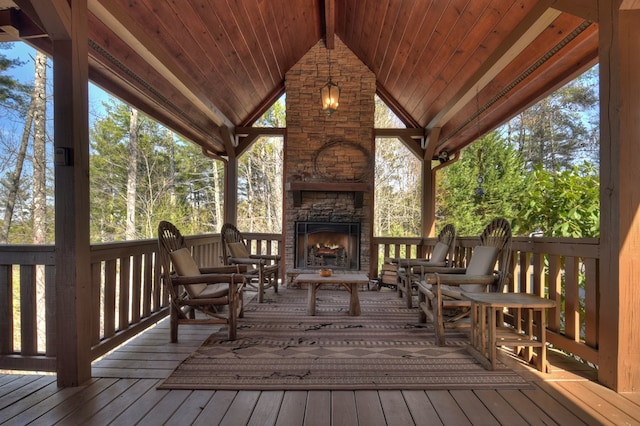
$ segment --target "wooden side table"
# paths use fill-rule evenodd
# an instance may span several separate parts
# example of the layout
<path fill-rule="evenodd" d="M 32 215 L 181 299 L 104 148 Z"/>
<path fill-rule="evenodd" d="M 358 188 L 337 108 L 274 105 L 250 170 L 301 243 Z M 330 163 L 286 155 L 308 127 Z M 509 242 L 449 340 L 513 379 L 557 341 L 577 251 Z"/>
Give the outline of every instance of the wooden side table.
<path fill-rule="evenodd" d="M 349 315 L 354 316 L 359 316 L 361 311 L 358 293 L 358 286 L 364 284 L 369 285 L 369 277 L 364 274 L 337 274 L 327 277 L 323 277 L 316 273 L 312 274 L 300 274 L 294 279 L 294 283 L 308 283 L 308 297 L 307 314 L 312 316 L 315 315 L 316 299 L 316 294 L 320 286 L 326 284 L 338 284 L 343 286 L 350 292 L 349 311 Z"/>
<path fill-rule="evenodd" d="M 496 370 L 497 346 L 526 347 L 536 352 L 534 363 L 538 371 L 549 372 L 546 356 L 546 321 L 545 310 L 556 306 L 555 301 L 526 293 L 463 293 L 464 297 L 471 301 L 472 326 L 470 351 L 487 369 Z M 501 314 L 504 308 L 513 308 L 524 314 L 522 320 L 519 314 L 514 328 L 496 324 L 502 318 Z M 526 360 L 530 362 L 533 355 L 530 350 Z"/>

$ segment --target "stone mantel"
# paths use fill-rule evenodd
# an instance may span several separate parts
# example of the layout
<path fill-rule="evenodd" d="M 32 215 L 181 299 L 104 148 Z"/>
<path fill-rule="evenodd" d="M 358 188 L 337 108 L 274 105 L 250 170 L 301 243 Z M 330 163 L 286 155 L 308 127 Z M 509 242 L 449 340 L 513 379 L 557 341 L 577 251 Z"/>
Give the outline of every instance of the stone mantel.
<path fill-rule="evenodd" d="M 294 206 L 299 207 L 302 205 L 302 192 L 350 192 L 354 193 L 354 204 L 356 208 L 361 208 L 363 204 L 363 194 L 371 189 L 368 184 L 360 182 L 308 182 L 299 181 L 295 182 L 290 182 L 286 184 L 286 190 L 293 193 Z"/>

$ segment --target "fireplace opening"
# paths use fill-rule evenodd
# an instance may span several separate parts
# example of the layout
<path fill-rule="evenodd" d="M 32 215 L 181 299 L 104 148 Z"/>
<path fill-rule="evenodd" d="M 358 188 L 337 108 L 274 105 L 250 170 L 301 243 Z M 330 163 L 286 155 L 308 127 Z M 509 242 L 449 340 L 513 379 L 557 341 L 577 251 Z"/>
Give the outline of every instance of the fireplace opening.
<path fill-rule="evenodd" d="M 360 270 L 360 224 L 356 222 L 295 222 L 295 268 L 304 268 L 327 267 L 334 269 Z"/>

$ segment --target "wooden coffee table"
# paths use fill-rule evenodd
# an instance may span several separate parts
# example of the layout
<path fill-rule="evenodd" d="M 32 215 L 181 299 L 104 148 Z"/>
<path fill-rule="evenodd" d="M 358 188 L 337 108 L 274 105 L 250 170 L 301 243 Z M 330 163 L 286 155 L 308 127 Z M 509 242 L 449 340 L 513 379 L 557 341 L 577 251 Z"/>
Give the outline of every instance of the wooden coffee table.
<path fill-rule="evenodd" d="M 368 285 L 369 279 L 367 275 L 363 274 L 352 274 L 348 273 L 342 274 L 337 274 L 327 277 L 320 276 L 317 272 L 308 274 L 300 274 L 294 279 L 294 283 L 308 283 L 308 296 L 307 315 L 315 316 L 316 296 L 317 291 L 321 285 L 328 284 L 338 284 L 343 286 L 350 292 L 349 311 L 349 315 L 354 316 L 360 315 L 361 311 L 358 293 L 358 286 L 364 284 Z"/>

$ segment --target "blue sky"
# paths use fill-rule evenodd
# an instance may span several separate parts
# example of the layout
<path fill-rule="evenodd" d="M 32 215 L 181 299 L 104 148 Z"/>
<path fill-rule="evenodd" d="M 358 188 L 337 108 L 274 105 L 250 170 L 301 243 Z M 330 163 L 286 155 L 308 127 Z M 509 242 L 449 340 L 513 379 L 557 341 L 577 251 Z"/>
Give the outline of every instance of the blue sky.
<path fill-rule="evenodd" d="M 33 84 L 34 68 L 33 60 L 35 57 L 35 50 L 25 43 L 19 42 L 14 43 L 6 43 L 7 49 L 0 50 L 0 52 L 10 59 L 19 59 L 26 63 L 19 67 L 13 67 L 8 73 L 21 82 L 28 84 Z M 90 83 L 89 86 L 89 95 L 90 113 L 95 113 L 100 114 L 100 106 L 103 101 L 107 101 L 110 96 L 98 87 Z M 51 61 L 49 61 L 48 80 L 52 82 L 52 74 Z M 92 117 L 89 118 L 91 122 Z"/>

